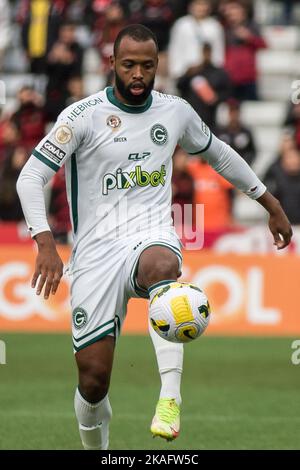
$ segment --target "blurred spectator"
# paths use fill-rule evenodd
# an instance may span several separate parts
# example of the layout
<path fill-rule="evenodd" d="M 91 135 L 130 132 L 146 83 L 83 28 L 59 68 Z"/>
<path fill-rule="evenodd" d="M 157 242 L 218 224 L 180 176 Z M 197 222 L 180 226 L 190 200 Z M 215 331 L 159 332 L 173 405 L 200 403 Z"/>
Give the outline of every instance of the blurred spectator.
<path fill-rule="evenodd" d="M 294 138 L 294 135 L 288 132 L 285 132 L 282 136 L 279 152 L 278 159 L 280 158 L 280 155 L 292 149 L 296 149 L 297 148 L 297 144 Z"/>
<path fill-rule="evenodd" d="M 242 156 L 247 163 L 251 166 L 255 159 L 256 153 L 255 143 L 253 137 L 252 132 L 248 128 L 243 125 L 241 121 L 240 110 L 240 103 L 233 99 L 228 101 L 228 105 L 229 121 L 226 127 L 220 128 L 217 132 L 219 138 L 228 144 Z"/>
<path fill-rule="evenodd" d="M 65 180 L 65 170 L 63 166 L 55 175 L 51 182 L 51 194 L 49 210 L 49 223 L 51 227 L 52 232 L 55 239 L 58 243 L 65 244 L 68 242 L 68 234 L 71 229 L 71 224 L 69 214 L 69 208 L 67 200 Z"/>
<path fill-rule="evenodd" d="M 1 171 L 4 162 L 7 156 L 11 153 L 12 149 L 14 149 L 18 142 L 19 138 L 19 134 L 16 125 L 7 118 L 1 116 L 0 121 L 0 175 Z M 0 112 L 1 115 L 1 109 Z"/>
<path fill-rule="evenodd" d="M 107 7 L 105 11 L 105 22 L 103 26 L 96 32 L 96 44 L 99 48 L 102 61 L 103 72 L 107 78 L 107 84 L 111 84 L 112 80 L 112 73 L 110 69 L 110 56 L 113 55 L 113 48 L 114 42 L 118 34 L 126 25 L 126 21 L 124 11 L 119 1 L 112 1 Z"/>
<path fill-rule="evenodd" d="M 204 205 L 204 226 L 206 231 L 216 231 L 228 228 L 232 222 L 231 212 L 232 208 L 232 185 L 220 175 L 204 160 L 198 157 L 199 158 L 191 158 L 188 167 L 189 170 L 194 179 L 195 196 L 194 200 L 194 204 L 200 204 Z"/>
<path fill-rule="evenodd" d="M 45 134 L 46 116 L 44 108 L 42 104 L 42 98 L 32 87 L 26 86 L 21 89 L 18 94 L 19 103 L 19 107 L 16 112 L 12 115 L 11 120 L 18 130 L 19 134 L 19 144 L 23 147 L 30 153 L 31 151 L 44 136 Z"/>
<path fill-rule="evenodd" d="M 300 103 L 296 104 L 291 104 L 288 111 L 284 124 L 286 126 L 290 127 L 294 134 L 297 145 L 300 149 Z"/>
<path fill-rule="evenodd" d="M 290 150 L 294 150 L 298 148 L 293 133 L 288 132 L 290 131 L 285 131 L 282 136 L 281 139 L 280 144 L 278 148 L 278 152 L 277 156 L 274 161 L 276 161 L 275 162 L 280 160 L 281 156 Z"/>
<path fill-rule="evenodd" d="M 66 107 L 84 98 L 85 97 L 83 80 L 81 77 L 75 76 L 71 78 L 70 79 L 67 84 L 67 90 L 68 96 L 65 103 L 65 107 Z"/>
<path fill-rule="evenodd" d="M 48 82 L 46 92 L 46 109 L 48 120 L 55 121 L 58 115 L 64 108 L 66 100 L 68 96 L 67 87 L 68 80 L 74 76 L 81 76 L 83 56 L 83 51 L 80 45 L 76 42 L 75 35 L 75 24 L 69 22 L 60 26 L 58 41 L 54 44 L 47 57 L 47 68 Z"/>
<path fill-rule="evenodd" d="M 257 91 L 256 82 L 257 78 L 256 61 L 256 54 L 259 49 L 266 47 L 266 43 L 260 34 L 257 25 L 249 22 L 246 8 L 242 3 L 237 0 L 230 0 L 223 6 L 223 11 L 225 23 L 226 49 L 226 58 L 225 67 L 228 72 L 233 84 L 233 96 L 238 100 L 257 100 Z"/>
<path fill-rule="evenodd" d="M 282 7 L 282 14 L 280 19 L 276 21 L 277 24 L 277 22 L 284 25 L 289 25 L 294 23 L 294 18 L 293 14 L 294 10 L 294 7 L 298 2 L 299 4 L 298 0 L 272 0 L 277 3 L 281 3 Z"/>
<path fill-rule="evenodd" d="M 218 104 L 227 99 L 230 95 L 231 90 L 230 81 L 228 76 L 224 69 L 217 67 L 211 63 L 211 45 L 207 43 L 203 47 L 203 62 L 196 66 L 189 68 L 184 76 L 179 79 L 177 83 L 177 87 L 181 93 L 182 97 L 188 101 L 210 128 L 214 131 L 216 123 L 216 113 Z"/>
<path fill-rule="evenodd" d="M 192 176 L 188 170 L 188 162 L 189 156 L 184 150 L 179 147 L 177 147 L 173 157 L 172 191 L 173 216 L 175 228 L 181 236 L 186 232 L 182 232 L 183 225 L 192 229 L 194 213 L 193 207 L 194 197 L 194 181 Z M 189 209 L 185 208 L 186 204 L 190 206 Z M 180 205 L 180 210 L 175 206 Z"/>
<path fill-rule="evenodd" d="M 114 0 L 92 0 L 91 3 L 91 8 L 93 16 L 92 29 L 92 31 L 96 31 L 96 34 L 100 32 L 104 29 L 106 21 L 106 13 L 107 9 L 111 4 Z M 124 8 L 123 2 L 120 2 Z"/>
<path fill-rule="evenodd" d="M 140 23 L 147 27 L 153 31 L 157 38 L 159 50 L 161 52 L 166 50 L 168 46 L 169 40 L 170 29 L 173 22 L 174 17 L 170 3 L 168 0 L 144 0 L 144 3 L 139 11 L 131 15 L 130 20 L 131 23 Z"/>
<path fill-rule="evenodd" d="M 210 2 L 207 0 L 192 0 L 188 8 L 189 14 L 177 20 L 172 28 L 169 49 L 169 69 L 170 75 L 174 78 L 178 78 L 185 74 L 188 68 L 199 64 L 202 59 L 203 47 L 203 43 L 210 43 L 212 48 L 212 61 L 215 66 L 222 66 L 224 62 L 224 36 L 222 27 L 216 19 L 210 16 Z"/>
<path fill-rule="evenodd" d="M 55 0 L 51 2 L 50 0 L 21 0 L 19 12 L 19 18 L 22 24 L 22 37 L 24 49 L 26 50 L 28 58 L 30 62 L 30 68 L 32 73 L 40 74 L 45 73 L 46 65 L 46 59 L 48 51 L 50 50 L 57 38 L 59 27 L 61 23 L 62 17 L 66 7 L 66 1 L 60 0 Z"/>
<path fill-rule="evenodd" d="M 18 221 L 23 220 L 23 214 L 19 199 L 16 190 L 16 183 L 19 175 L 28 157 L 28 153 L 24 147 L 16 147 L 6 159 L 3 167 L 2 174 L 0 174 L 0 220 L 5 221 Z"/>
<path fill-rule="evenodd" d="M 114 0 L 93 0 L 91 1 L 92 5 L 92 9 L 94 13 L 94 14 L 99 15 L 105 14 L 105 12 L 107 8 L 112 2 Z"/>
<path fill-rule="evenodd" d="M 300 151 L 296 148 L 289 148 L 284 151 L 281 156 L 280 159 L 270 166 L 265 175 L 264 182 L 268 188 L 268 189 L 280 202 L 291 223 L 295 225 L 300 224 Z"/>
<path fill-rule="evenodd" d="M 172 185 L 173 203 L 181 204 L 183 209 L 184 204 L 192 204 L 194 199 L 194 181 L 192 176 L 188 170 L 188 161 L 189 157 L 185 151 L 178 147 L 175 152 L 173 158 L 173 166 Z"/>
<path fill-rule="evenodd" d="M 252 1 L 254 0 L 237 0 L 239 1 L 243 4 L 246 9 L 247 13 L 247 18 L 250 22 L 254 19 L 255 15 L 255 11 L 256 7 L 255 6 L 255 2 Z M 223 22 L 224 18 L 224 9 L 225 11 L 227 5 L 230 0 L 216 0 L 215 5 L 216 14 L 220 21 Z"/>
<path fill-rule="evenodd" d="M 11 25 L 10 22 L 10 6 L 8 1 L 6 0 L 0 0 L 0 70 L 1 72 L 5 52 L 9 44 L 10 38 Z"/>
<path fill-rule="evenodd" d="M 78 25 L 85 24 L 91 27 L 93 23 L 93 14 L 91 2 L 86 0 L 73 0 L 70 2 L 68 2 L 67 8 L 65 14 L 66 20 L 74 23 Z"/>
<path fill-rule="evenodd" d="M 163 81 L 157 85 L 158 81 L 156 79 L 156 88 L 157 88 L 163 91 L 165 87 L 165 82 L 163 77 L 168 77 L 168 60 L 167 49 L 169 44 L 170 30 L 175 18 L 169 0 L 144 0 L 144 2 L 138 11 L 130 16 L 129 21 L 132 23 L 141 23 L 153 31 L 157 37 L 159 52 L 159 60 L 157 74 Z"/>
<path fill-rule="evenodd" d="M 191 0 L 170 0 L 170 5 L 171 3 L 172 8 L 175 18 L 178 18 L 183 16 L 187 14 L 188 12 L 188 5 L 190 1 Z"/>
<path fill-rule="evenodd" d="M 126 16 L 128 19 L 132 15 L 140 11 L 144 4 L 144 0 L 120 0 L 120 4 L 121 4 L 124 10 Z"/>

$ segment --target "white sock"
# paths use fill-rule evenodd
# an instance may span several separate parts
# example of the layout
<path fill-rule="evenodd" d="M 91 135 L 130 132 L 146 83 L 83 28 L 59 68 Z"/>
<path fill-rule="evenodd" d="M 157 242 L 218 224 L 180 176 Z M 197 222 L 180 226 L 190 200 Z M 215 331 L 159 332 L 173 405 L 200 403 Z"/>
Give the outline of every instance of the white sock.
<path fill-rule="evenodd" d="M 183 344 L 169 342 L 160 337 L 154 330 L 149 321 L 148 322 L 148 327 L 155 351 L 161 380 L 161 385 L 160 398 L 174 398 L 179 406 L 181 403 L 181 393 L 180 395 L 181 378 L 183 366 Z M 160 288 L 159 286 L 150 291 L 150 301 Z M 173 283 L 177 281 L 169 281 Z"/>
<path fill-rule="evenodd" d="M 86 401 L 81 395 L 77 387 L 75 394 L 74 402 L 75 412 L 79 425 L 79 431 L 84 449 L 89 450 L 101 450 L 108 448 L 109 440 L 109 422 L 112 416 L 112 412 L 108 396 L 107 394 L 100 402 L 93 404 Z"/>

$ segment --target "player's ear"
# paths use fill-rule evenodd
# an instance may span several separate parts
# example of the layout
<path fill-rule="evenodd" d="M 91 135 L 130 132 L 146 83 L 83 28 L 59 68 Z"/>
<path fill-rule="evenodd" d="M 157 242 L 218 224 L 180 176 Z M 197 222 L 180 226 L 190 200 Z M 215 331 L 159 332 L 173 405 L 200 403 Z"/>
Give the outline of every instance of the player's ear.
<path fill-rule="evenodd" d="M 157 55 L 156 68 L 156 72 L 159 66 L 160 61 L 159 56 L 160 55 Z"/>
<path fill-rule="evenodd" d="M 114 72 L 115 64 L 115 59 L 114 55 L 111 55 L 109 59 L 110 63 L 110 67 L 112 71 L 113 70 Z"/>

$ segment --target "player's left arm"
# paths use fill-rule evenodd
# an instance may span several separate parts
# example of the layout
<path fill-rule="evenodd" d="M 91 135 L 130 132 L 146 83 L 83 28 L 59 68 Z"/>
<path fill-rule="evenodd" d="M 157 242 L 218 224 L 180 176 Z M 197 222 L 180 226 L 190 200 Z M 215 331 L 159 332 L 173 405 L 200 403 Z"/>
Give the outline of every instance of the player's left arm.
<path fill-rule="evenodd" d="M 204 159 L 220 174 L 234 186 L 259 203 L 269 212 L 269 227 L 274 239 L 274 243 L 278 249 L 283 249 L 289 244 L 292 236 L 292 229 L 288 219 L 278 200 L 268 191 L 266 187 L 246 162 L 234 149 L 211 133 L 205 124 L 191 107 L 187 103 L 183 109 L 186 115 L 186 122 L 179 143 L 190 155 L 198 155 Z"/>
<path fill-rule="evenodd" d="M 279 250 L 286 247 L 290 243 L 293 232 L 289 221 L 278 200 L 268 191 L 266 187 L 242 157 L 231 147 L 213 135 L 211 141 L 209 148 L 204 152 L 200 154 L 213 168 L 237 188 L 262 205 L 269 212 L 269 227 L 274 239 L 274 243 Z"/>
<path fill-rule="evenodd" d="M 290 243 L 292 235 L 292 230 L 291 225 L 279 201 L 268 191 L 266 187 L 242 157 L 228 145 L 213 135 L 212 134 L 210 146 L 201 155 L 213 168 L 237 188 L 262 205 L 269 212 L 269 228 L 274 238 L 274 243 L 278 249 L 283 249 Z"/>

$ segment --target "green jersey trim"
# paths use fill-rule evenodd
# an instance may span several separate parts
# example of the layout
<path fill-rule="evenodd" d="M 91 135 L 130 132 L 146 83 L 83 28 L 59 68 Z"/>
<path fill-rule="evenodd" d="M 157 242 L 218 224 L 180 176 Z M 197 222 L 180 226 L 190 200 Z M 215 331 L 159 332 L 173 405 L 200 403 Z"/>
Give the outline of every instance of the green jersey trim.
<path fill-rule="evenodd" d="M 108 98 L 109 102 L 123 111 L 134 114 L 142 113 L 146 111 L 151 107 L 153 99 L 152 94 L 149 95 L 146 101 L 143 105 L 139 106 L 133 106 L 125 104 L 119 101 L 115 96 L 113 87 L 107 87 L 106 90 L 107 100 Z"/>
<path fill-rule="evenodd" d="M 76 155 L 74 152 L 71 157 L 71 201 L 72 213 L 73 225 L 74 233 L 78 232 L 77 231 L 78 223 L 78 177 L 77 170 Z"/>
<path fill-rule="evenodd" d="M 53 162 L 49 160 L 45 157 L 39 152 L 35 149 L 32 152 L 32 154 L 42 162 L 48 166 L 49 167 L 56 172 L 61 168 Z"/>
<path fill-rule="evenodd" d="M 148 288 L 148 290 L 149 296 L 153 290 L 158 288 L 159 287 L 166 285 L 171 283 L 178 282 L 177 280 L 163 280 L 165 281 L 161 281 L 154 284 Z"/>
<path fill-rule="evenodd" d="M 210 136 L 209 140 L 207 144 L 203 149 L 196 152 L 190 153 L 188 154 L 191 155 L 195 155 L 205 152 L 210 147 L 212 139 L 212 134 L 213 136 L 212 132 L 210 132 Z"/>
<path fill-rule="evenodd" d="M 97 327 L 88 333 L 87 333 L 81 337 L 75 338 L 73 334 L 73 337 L 74 342 L 79 342 L 88 337 L 97 331 L 103 328 L 111 323 L 114 323 L 114 320 L 110 320 L 102 324 L 98 327 Z"/>
<path fill-rule="evenodd" d="M 111 333 L 115 334 L 115 326 L 111 328 L 102 333 L 89 341 L 79 346 L 76 346 L 73 342 L 73 346 L 76 352 L 77 352 L 98 341 Z"/>

